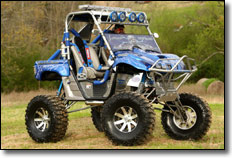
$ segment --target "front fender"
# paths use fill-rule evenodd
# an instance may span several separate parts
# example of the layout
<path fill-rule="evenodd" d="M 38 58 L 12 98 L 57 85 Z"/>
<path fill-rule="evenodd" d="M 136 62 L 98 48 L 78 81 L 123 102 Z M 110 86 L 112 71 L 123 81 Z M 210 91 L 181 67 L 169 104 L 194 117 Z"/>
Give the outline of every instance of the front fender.
<path fill-rule="evenodd" d="M 114 62 L 113 64 L 113 68 L 122 63 L 130 65 L 140 70 L 147 71 L 149 71 L 149 68 L 155 63 L 159 60 L 157 64 L 158 65 L 160 65 L 162 69 L 170 69 L 170 67 L 172 68 L 180 58 L 176 55 L 172 54 L 161 54 L 153 52 L 146 52 L 140 49 L 133 49 L 133 51 L 119 51 L 115 53 L 116 57 Z M 178 70 L 182 70 L 185 69 L 185 65 L 183 61 L 179 63 L 177 67 Z"/>
<path fill-rule="evenodd" d="M 61 76 L 61 77 L 70 76 L 70 74 L 68 62 L 67 60 L 48 60 L 44 61 L 36 61 L 34 67 L 35 74 L 35 78 L 38 80 L 42 80 L 42 76 L 44 72 L 54 72 Z"/>

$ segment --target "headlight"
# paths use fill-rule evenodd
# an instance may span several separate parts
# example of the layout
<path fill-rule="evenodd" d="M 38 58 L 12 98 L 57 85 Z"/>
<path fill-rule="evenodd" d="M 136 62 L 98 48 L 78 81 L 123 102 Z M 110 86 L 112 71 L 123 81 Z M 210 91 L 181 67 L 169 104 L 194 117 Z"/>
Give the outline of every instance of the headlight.
<path fill-rule="evenodd" d="M 110 18 L 112 22 L 117 22 L 118 18 L 117 13 L 118 12 L 114 11 L 112 13 L 111 11 Z"/>
<path fill-rule="evenodd" d="M 145 17 L 144 13 L 139 13 L 137 16 L 137 20 L 139 23 L 143 23 L 145 21 Z"/>
<path fill-rule="evenodd" d="M 133 12 L 129 14 L 129 21 L 131 22 L 135 22 L 136 20 L 136 14 Z"/>
<path fill-rule="evenodd" d="M 118 16 L 118 19 L 122 22 L 124 22 L 126 19 L 126 13 L 124 12 L 120 12 Z"/>

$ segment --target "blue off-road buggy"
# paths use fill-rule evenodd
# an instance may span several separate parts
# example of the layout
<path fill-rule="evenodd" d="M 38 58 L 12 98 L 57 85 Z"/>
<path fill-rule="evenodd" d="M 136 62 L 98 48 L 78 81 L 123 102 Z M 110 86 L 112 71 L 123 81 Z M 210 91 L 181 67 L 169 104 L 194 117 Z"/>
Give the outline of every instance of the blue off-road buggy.
<path fill-rule="evenodd" d="M 86 5 L 78 6 L 82 11 L 69 13 L 66 17 L 64 35 L 61 44 L 61 49 L 57 50 L 47 61 L 36 61 L 34 66 L 35 78 L 42 81 L 47 80 L 60 80 L 61 82 L 56 96 L 49 96 L 43 95 L 37 96 L 30 101 L 26 111 L 26 125 L 29 135 L 37 142 L 56 142 L 62 139 L 65 135 L 68 124 L 68 113 L 74 112 L 90 108 L 93 122 L 98 131 L 104 131 L 106 136 L 115 144 L 128 145 L 135 145 L 145 143 L 152 134 L 155 126 L 155 117 L 154 108 L 162 111 L 161 117 L 162 125 L 166 133 L 171 137 L 178 140 L 201 139 L 207 132 L 211 123 L 211 112 L 209 106 L 202 98 L 190 93 L 184 93 L 178 94 L 177 92 L 181 85 L 190 77 L 193 72 L 197 70 L 194 60 L 186 56 L 179 57 L 173 54 L 163 54 L 157 44 L 155 39 L 157 34 L 152 34 L 149 28 L 149 24 L 145 12 L 132 11 L 127 8 L 120 8 Z M 145 28 L 146 32 L 142 35 L 132 34 L 116 34 L 112 32 L 112 28 L 116 25 L 122 25 L 126 27 L 136 27 Z M 70 111 L 69 108 L 78 101 L 85 101 L 87 107 Z M 78 32 L 70 26 L 78 26 L 82 23 L 86 23 Z M 162 104 L 164 108 L 158 108 Z M 159 104 L 158 107 L 152 106 Z"/>

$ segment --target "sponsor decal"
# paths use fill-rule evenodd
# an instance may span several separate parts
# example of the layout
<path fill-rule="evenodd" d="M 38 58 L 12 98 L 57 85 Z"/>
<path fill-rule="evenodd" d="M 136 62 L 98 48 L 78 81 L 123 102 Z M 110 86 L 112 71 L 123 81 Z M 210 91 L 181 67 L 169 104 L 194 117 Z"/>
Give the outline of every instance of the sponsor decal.
<path fill-rule="evenodd" d="M 92 87 L 92 85 L 90 84 L 86 84 L 86 89 L 91 89 Z"/>
<path fill-rule="evenodd" d="M 91 59 L 90 55 L 89 48 L 86 48 L 87 58 L 87 59 Z"/>

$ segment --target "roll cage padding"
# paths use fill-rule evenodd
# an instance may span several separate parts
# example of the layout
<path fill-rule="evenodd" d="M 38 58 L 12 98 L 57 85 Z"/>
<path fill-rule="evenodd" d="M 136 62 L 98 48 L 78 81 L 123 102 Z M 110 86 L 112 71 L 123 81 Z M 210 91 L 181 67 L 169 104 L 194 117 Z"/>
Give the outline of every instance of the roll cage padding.
<path fill-rule="evenodd" d="M 85 46 L 83 41 L 80 36 L 78 37 L 79 36 L 74 36 L 74 42 L 78 47 L 81 53 L 83 59 L 86 64 L 88 63 L 87 58 L 86 51 L 85 50 Z"/>
<path fill-rule="evenodd" d="M 69 29 L 69 30 L 74 36 L 81 37 L 79 33 L 73 28 Z"/>
<path fill-rule="evenodd" d="M 79 55 L 78 50 L 75 49 L 75 46 L 71 46 L 71 48 L 73 55 L 76 67 L 77 72 L 78 72 L 80 67 L 84 67 L 84 66 L 81 60 L 81 56 Z"/>

